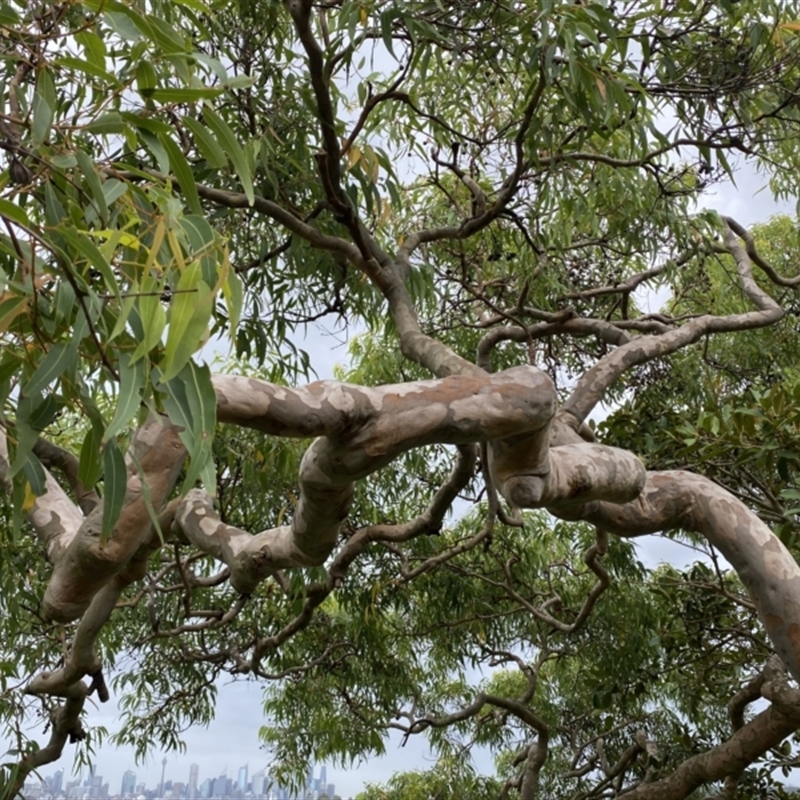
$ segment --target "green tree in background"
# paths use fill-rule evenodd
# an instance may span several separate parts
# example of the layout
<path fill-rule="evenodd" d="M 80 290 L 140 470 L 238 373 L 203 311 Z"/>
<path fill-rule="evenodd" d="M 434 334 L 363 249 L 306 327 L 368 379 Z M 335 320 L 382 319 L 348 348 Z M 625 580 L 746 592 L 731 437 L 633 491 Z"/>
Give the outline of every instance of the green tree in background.
<path fill-rule="evenodd" d="M 705 206 L 704 193 L 743 166 L 760 169 L 775 196 L 797 197 L 800 172 L 800 8 L 789 2 L 309 2 L 305 0 L 0 0 L 0 152 L 0 480 L 6 490 L 0 575 L 0 716 L 14 743 L 2 766 L 2 796 L 14 797 L 29 774 L 77 743 L 81 761 L 104 733 L 92 728 L 92 701 L 120 697 L 123 717 L 111 740 L 137 748 L 180 748 L 182 730 L 213 718 L 221 676 L 255 679 L 264 684 L 265 740 L 282 782 L 299 786 L 310 761 L 347 764 L 383 752 L 388 731 L 425 738 L 439 760 L 429 772 L 400 774 L 363 797 L 594 798 L 780 797 L 800 749 L 800 569 L 796 561 L 798 512 L 798 229 L 786 218 L 753 231 Z M 297 344 L 312 323 L 354 336 L 339 381 L 313 381 L 315 366 Z M 650 532 L 679 537 L 706 556 L 687 569 L 642 567 L 629 539 Z M 228 341 L 235 350 L 225 370 L 212 374 L 206 354 Z M 492 752 L 496 775 L 475 774 L 473 749 Z M 616 410 L 595 433 L 588 421 L 603 400 Z M 642 301 L 659 296 L 665 307 L 648 313 Z"/>

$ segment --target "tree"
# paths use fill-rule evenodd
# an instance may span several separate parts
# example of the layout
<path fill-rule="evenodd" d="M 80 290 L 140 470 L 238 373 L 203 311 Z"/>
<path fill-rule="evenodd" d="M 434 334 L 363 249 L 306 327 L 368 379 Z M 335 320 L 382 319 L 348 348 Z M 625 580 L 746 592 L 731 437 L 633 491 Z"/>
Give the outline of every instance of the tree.
<path fill-rule="evenodd" d="M 314 758 L 354 759 L 381 751 L 387 729 L 428 737 L 443 760 L 429 779 L 511 796 L 685 798 L 704 785 L 721 797 L 768 790 L 795 763 L 800 671 L 800 572 L 781 521 L 734 475 L 731 490 L 691 469 L 646 469 L 680 435 L 688 468 L 704 453 L 689 442 L 699 399 L 715 415 L 697 375 L 722 375 L 707 352 L 774 356 L 774 373 L 788 378 L 796 344 L 787 325 L 798 282 L 795 227 L 764 243 L 733 218 L 697 209 L 705 191 L 744 165 L 765 170 L 780 197 L 797 193 L 800 65 L 798 8 L 786 2 L 397 3 L 222 0 L 3 0 L 2 233 L 0 476 L 9 493 L 0 599 L 4 642 L 0 711 L 18 740 L 4 773 L 4 796 L 14 796 L 27 775 L 87 736 L 85 700 L 111 696 L 104 676 L 113 665 L 126 716 L 116 742 L 177 747 L 183 727 L 213 715 L 216 679 L 224 673 L 264 680 L 269 723 L 262 732 L 288 780 Z M 355 330 L 351 369 L 337 381 L 305 382 L 313 370 L 296 334 L 316 320 Z M 706 544 L 712 562 L 647 574 L 626 539 L 663 530 Z M 234 368 L 214 375 L 197 350 L 227 334 L 236 346 Z M 497 754 L 497 779 L 471 777 L 466 759 L 473 744 Z M 602 399 L 624 405 L 596 440 L 588 419 Z M 672 298 L 662 314 L 641 311 L 642 291 L 659 289 Z M 35 707 L 44 717 L 46 744 L 27 739 L 26 718 Z M 754 390 L 741 375 L 724 383 L 734 416 L 744 390 Z M 428 780 L 410 774 L 396 778 L 392 791 Z M 786 482 L 788 455 L 773 463 Z"/>

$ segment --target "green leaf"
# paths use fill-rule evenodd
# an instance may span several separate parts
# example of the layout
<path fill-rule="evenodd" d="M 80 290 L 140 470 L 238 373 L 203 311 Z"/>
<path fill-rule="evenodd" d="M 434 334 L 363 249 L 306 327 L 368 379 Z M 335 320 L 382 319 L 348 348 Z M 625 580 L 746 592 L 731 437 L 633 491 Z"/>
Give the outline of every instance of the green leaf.
<path fill-rule="evenodd" d="M 216 136 L 217 140 L 222 146 L 240 179 L 243 190 L 251 207 L 254 203 L 254 191 L 251 173 L 244 152 L 232 130 L 222 118 L 209 107 L 204 107 L 203 116 L 206 123 Z"/>
<path fill-rule="evenodd" d="M 143 294 L 138 299 L 139 316 L 144 333 L 144 337 L 139 343 L 132 357 L 132 361 L 136 361 L 151 351 L 159 342 L 166 326 L 167 315 L 162 303 L 160 292 L 161 288 L 158 282 L 154 277 L 150 277 L 143 285 L 142 290 Z"/>
<path fill-rule="evenodd" d="M 101 537 L 104 542 L 111 536 L 119 518 L 125 499 L 127 488 L 127 471 L 124 457 L 115 439 L 110 439 L 105 443 L 103 462 L 103 475 L 104 485 L 102 527 Z"/>
<path fill-rule="evenodd" d="M 119 134 L 124 133 L 126 126 L 120 113 L 115 111 L 111 111 L 100 115 L 86 125 L 85 130 L 92 133 L 101 134 Z"/>
<path fill-rule="evenodd" d="M 84 29 L 75 34 L 76 41 L 83 47 L 86 58 L 93 65 L 98 68 L 104 68 L 106 61 L 106 47 L 102 37 L 90 30 Z"/>
<path fill-rule="evenodd" d="M 184 117 L 183 121 L 192 133 L 198 148 L 210 167 L 217 169 L 221 169 L 228 165 L 227 158 L 223 149 L 209 131 L 200 123 L 196 120 L 190 117 Z"/>
<path fill-rule="evenodd" d="M 29 453 L 26 458 L 24 466 L 24 473 L 29 483 L 32 492 L 38 497 L 42 496 L 46 490 L 46 475 L 40 461 L 33 453 Z"/>
<path fill-rule="evenodd" d="M 78 340 L 74 339 L 67 343 L 59 343 L 53 346 L 46 355 L 27 384 L 22 389 L 23 393 L 30 396 L 40 393 L 61 375 L 64 371 L 70 367 L 74 369 L 77 365 L 77 350 Z"/>
<path fill-rule="evenodd" d="M 119 79 L 114 75 L 106 70 L 103 65 L 99 65 L 73 56 L 60 56 L 52 62 L 58 68 L 66 68 L 72 70 L 101 79 L 110 87 L 117 87 L 121 86 Z"/>
<path fill-rule="evenodd" d="M 87 260 L 89 264 L 100 272 L 104 280 L 107 290 L 114 293 L 120 301 L 120 290 L 113 271 L 109 263 L 94 243 L 80 231 L 68 224 L 58 225 L 56 229 L 73 248 Z"/>
<path fill-rule="evenodd" d="M 81 170 L 82 175 L 87 186 L 97 213 L 104 225 L 108 224 L 109 213 L 101 182 L 91 158 L 83 150 L 76 150 L 75 155 Z"/>
<path fill-rule="evenodd" d="M 19 206 L 7 200 L 0 198 L 0 216 L 8 219 L 28 229 L 33 229 L 33 226 L 24 210 Z"/>
<path fill-rule="evenodd" d="M 190 458 L 183 487 L 184 492 L 193 487 L 197 479 L 202 476 L 205 490 L 213 496 L 216 492 L 216 472 L 212 457 L 212 449 L 216 420 L 217 399 L 211 380 L 211 374 L 207 365 L 199 366 L 189 362 L 176 377 L 162 386 L 166 392 L 164 407 L 172 422 L 180 428 L 179 435 Z"/>
<path fill-rule="evenodd" d="M 169 381 L 183 369 L 192 355 L 205 341 L 207 328 L 213 308 L 214 293 L 201 278 L 201 270 L 199 262 L 195 260 L 182 274 L 175 293 L 172 298 L 169 311 L 169 326 L 164 359 L 161 365 L 161 381 Z"/>
<path fill-rule="evenodd" d="M 146 98 L 151 98 L 153 93 L 157 86 L 158 80 L 156 73 L 151 63 L 146 60 L 141 60 L 136 68 L 136 77 L 137 89 L 142 96 Z"/>
<path fill-rule="evenodd" d="M 168 136 L 162 135 L 159 139 L 168 155 L 171 169 L 177 180 L 181 190 L 185 197 L 188 205 L 192 212 L 199 215 L 203 214 L 202 208 L 193 174 L 190 166 L 179 146 Z"/>
<path fill-rule="evenodd" d="M 159 88 L 152 91 L 149 96 L 155 101 L 162 103 L 192 103 L 201 100 L 214 98 L 220 96 L 225 90 L 221 88 L 206 87 L 204 88 Z"/>
<path fill-rule="evenodd" d="M 22 296 L 12 296 L 0 301 L 0 332 L 4 332 L 8 330 L 16 318 L 26 312 L 28 308 L 29 298 Z"/>
<path fill-rule="evenodd" d="M 230 324 L 230 333 L 234 340 L 238 329 L 243 303 L 244 288 L 241 280 L 236 272 L 231 268 L 222 287 L 223 295 L 228 313 Z"/>
<path fill-rule="evenodd" d="M 169 158 L 166 150 L 161 143 L 160 139 L 144 128 L 139 127 L 139 136 L 156 159 L 158 171 L 169 174 Z"/>
<path fill-rule="evenodd" d="M 43 69 L 38 72 L 36 88 L 33 99 L 33 116 L 31 132 L 31 140 L 34 147 L 38 147 L 46 141 L 49 135 L 54 119 L 56 100 L 54 83 L 48 69 Z"/>
<path fill-rule="evenodd" d="M 14 477 L 24 466 L 38 437 L 55 418 L 60 408 L 59 401 L 51 394 L 42 399 L 41 395 L 20 397 L 17 409 L 16 422 L 16 434 L 17 442 L 16 453 L 9 472 L 9 477 Z"/>
<path fill-rule="evenodd" d="M 144 362 L 140 361 L 135 364 L 129 355 L 121 354 L 118 367 L 120 380 L 118 403 L 115 413 L 103 436 L 104 443 L 116 436 L 130 421 L 138 410 L 142 400 L 142 392 L 145 382 L 145 371 Z"/>
<path fill-rule="evenodd" d="M 78 474 L 79 480 L 87 487 L 94 487 L 102 473 L 102 461 L 100 457 L 101 446 L 102 446 L 101 438 L 94 426 L 91 426 L 87 432 L 81 447 Z"/>

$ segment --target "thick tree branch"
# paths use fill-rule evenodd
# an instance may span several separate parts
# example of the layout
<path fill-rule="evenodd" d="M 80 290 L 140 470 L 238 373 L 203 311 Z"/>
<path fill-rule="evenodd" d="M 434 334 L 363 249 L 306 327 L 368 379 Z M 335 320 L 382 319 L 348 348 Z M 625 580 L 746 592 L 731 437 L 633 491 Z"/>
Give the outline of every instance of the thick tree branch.
<path fill-rule="evenodd" d="M 497 441 L 494 458 L 499 470 L 513 471 L 512 462 L 539 473 L 547 469 L 548 426 L 554 412 L 554 389 L 548 376 L 532 367 L 520 367 L 496 375 L 454 376 L 440 380 L 371 388 L 325 381 L 301 389 L 289 389 L 251 379 L 223 376 L 213 378 L 219 401 L 219 419 L 285 436 L 319 436 L 304 454 L 300 469 L 300 497 L 292 523 L 254 536 L 223 524 L 202 492 L 190 492 L 176 518 L 185 535 L 197 545 L 231 567 L 233 586 L 248 594 L 268 575 L 287 567 L 323 563 L 334 547 L 354 491 L 354 482 L 390 463 L 397 455 L 411 448 L 433 443 L 470 444 L 476 441 Z M 449 488 L 436 509 L 441 509 L 452 492 Z"/>
<path fill-rule="evenodd" d="M 761 520 L 741 502 L 721 487 L 706 478 L 686 472 L 648 472 L 645 486 L 638 498 L 623 505 L 600 502 L 590 503 L 572 512 L 563 506 L 550 507 L 551 512 L 562 518 L 587 520 L 616 535 L 627 537 L 678 529 L 700 533 L 732 564 L 752 599 L 774 647 L 795 679 L 800 680 L 800 604 L 800 567 L 780 541 Z"/>
<path fill-rule="evenodd" d="M 84 521 L 83 515 L 61 487 L 49 471 L 45 469 L 45 492 L 35 499 L 33 506 L 29 513 L 29 517 L 40 541 L 51 563 L 57 563 L 63 556 L 64 552 L 76 535 Z M 4 428 L 0 425 L 0 484 L 10 495 L 12 488 L 8 475 L 10 467 L 7 434 Z"/>
<path fill-rule="evenodd" d="M 761 694 L 773 704 L 737 730 L 730 739 L 705 752 L 686 760 L 667 777 L 651 783 L 641 784 L 625 794 L 626 800 L 683 800 L 701 785 L 738 776 L 744 769 L 797 730 L 800 725 L 800 690 L 790 687 L 782 671 L 768 664 L 765 670 L 765 682 Z"/>
<path fill-rule="evenodd" d="M 185 456 L 185 452 L 173 425 L 152 417 L 135 435 L 132 450 L 133 458 L 129 460 L 126 498 L 114 531 L 102 530 L 103 508 L 102 503 L 87 517 L 54 560 L 54 569 L 43 600 L 42 611 L 45 618 L 63 622 L 78 619 L 90 605 L 95 594 L 115 575 L 122 570 L 149 536 L 153 526 L 149 507 L 158 510 L 164 505 L 173 487 Z M 146 497 L 142 485 L 142 478 L 147 484 Z"/>

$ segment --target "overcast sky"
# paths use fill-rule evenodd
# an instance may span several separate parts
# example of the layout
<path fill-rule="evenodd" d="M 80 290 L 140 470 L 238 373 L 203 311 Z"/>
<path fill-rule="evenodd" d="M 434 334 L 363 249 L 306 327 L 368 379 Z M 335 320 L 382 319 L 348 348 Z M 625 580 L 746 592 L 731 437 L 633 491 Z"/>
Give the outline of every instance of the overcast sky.
<path fill-rule="evenodd" d="M 253 681 L 220 686 L 216 720 L 208 727 L 189 730 L 184 737 L 187 748 L 186 754 L 167 754 L 166 778 L 187 782 L 191 763 L 200 765 L 200 780 L 221 774 L 225 770 L 234 780 L 240 766 L 248 764 L 250 775 L 268 766 L 269 754 L 260 749 L 257 733 L 264 720 L 262 712 L 260 687 Z M 327 765 L 328 780 L 335 784 L 337 793 L 346 798 L 353 796 L 368 782 L 385 782 L 394 771 L 428 767 L 433 763 L 426 751 L 423 739 L 413 740 L 403 748 L 398 736 L 388 742 L 386 756 L 344 770 Z M 776 204 L 765 187 L 766 179 L 750 170 L 742 170 L 737 175 L 737 187 L 726 184 L 707 197 L 705 205 L 748 225 L 764 221 L 778 212 L 794 214 L 794 204 Z M 97 772 L 109 783 L 111 792 L 119 792 L 123 771 L 135 769 L 139 780 L 152 787 L 160 781 L 162 753 L 153 753 L 145 764 L 136 766 L 132 750 L 104 747 L 97 751 Z M 345 335 L 316 329 L 301 346 L 311 354 L 311 362 L 320 378 L 332 377 L 333 366 L 346 360 Z M 650 566 L 666 559 L 682 566 L 694 560 L 697 554 L 683 546 L 655 536 L 637 539 L 641 559 Z M 109 703 L 98 707 L 88 705 L 88 725 L 103 725 L 112 730 L 116 727 L 116 703 L 113 697 Z M 48 776 L 60 768 L 68 775 L 72 769 L 73 750 L 68 746 L 61 760 L 45 767 L 41 773 Z M 490 763 L 476 765 L 490 770 Z"/>

